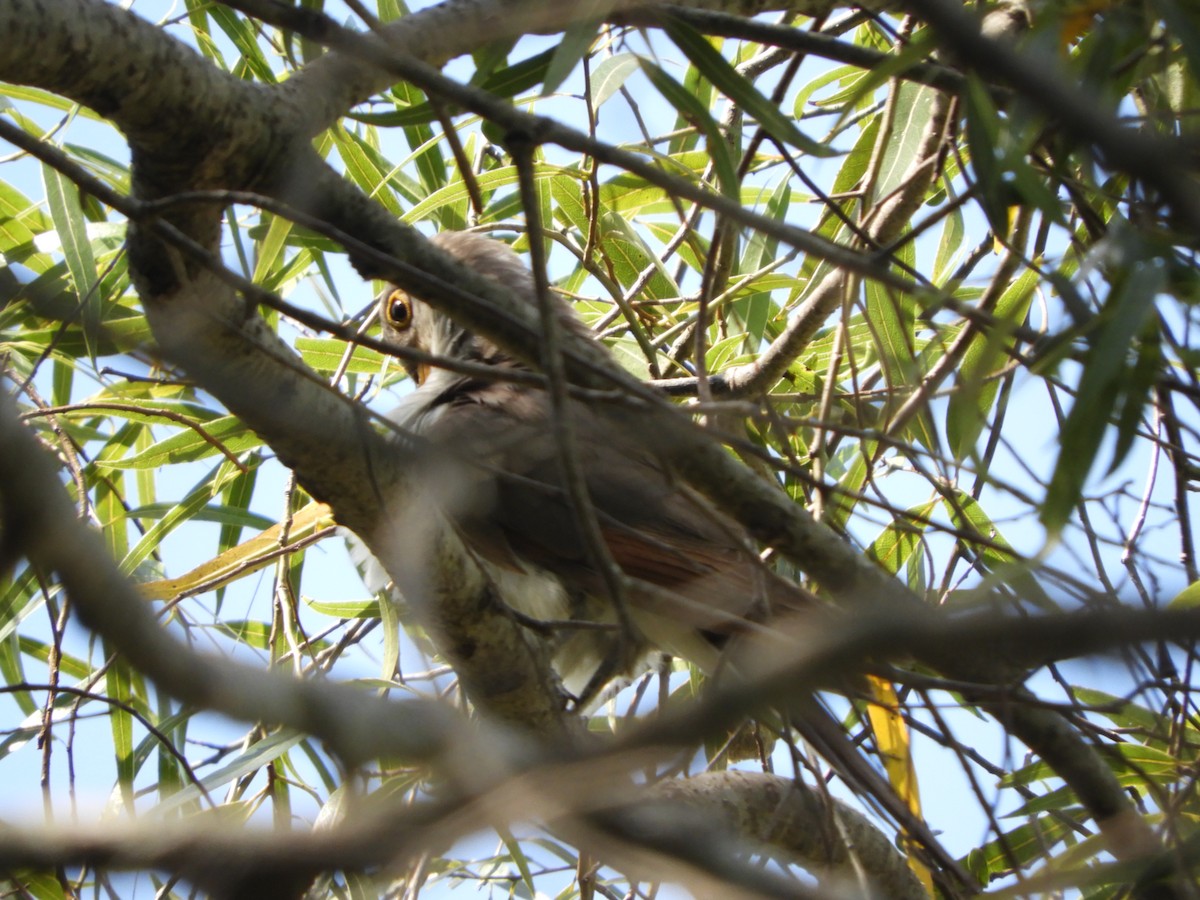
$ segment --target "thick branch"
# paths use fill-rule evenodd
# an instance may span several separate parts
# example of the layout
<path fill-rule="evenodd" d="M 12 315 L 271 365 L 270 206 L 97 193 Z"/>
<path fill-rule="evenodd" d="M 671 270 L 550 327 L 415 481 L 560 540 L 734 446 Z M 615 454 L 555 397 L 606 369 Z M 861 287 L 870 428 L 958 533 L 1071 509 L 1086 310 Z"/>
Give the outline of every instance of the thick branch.
<path fill-rule="evenodd" d="M 580 6 L 572 3 L 547 3 L 542 0 L 447 0 L 392 22 L 380 30 L 380 34 L 399 55 L 440 66 L 451 59 L 497 41 L 512 40 L 530 33 L 560 33 L 580 19 Z M 301 105 L 309 111 L 307 128 L 313 135 L 332 125 L 348 109 L 391 85 L 396 79 L 371 59 L 347 49 L 328 53 L 290 81 L 290 89 L 305 97 Z M 815 17 L 826 14 L 837 5 L 833 0 L 677 0 L 591 0 L 586 6 L 586 16 L 596 20 L 620 16 L 623 12 L 668 9 L 672 6 L 720 11 L 746 16 L 781 8 Z"/>
<path fill-rule="evenodd" d="M 312 206 L 349 232 L 365 225 L 374 245 L 401 256 L 394 269 L 380 267 L 402 284 L 415 283 L 403 260 L 456 279 L 462 272 L 422 245 L 321 164 L 281 170 L 277 163 L 305 159 L 305 147 L 291 144 L 300 115 L 284 106 L 273 111 L 272 92 L 208 74 L 186 90 L 163 74 L 167 63 L 194 74 L 204 65 L 177 47 L 151 67 L 152 56 L 136 57 L 134 42 L 164 46 L 174 43 L 152 28 L 137 25 L 116 44 L 117 32 L 105 31 L 104 58 L 118 58 L 161 87 L 156 103 L 189 111 L 156 134 L 146 134 L 151 117 L 127 103 L 104 96 L 97 82 L 65 73 L 68 64 L 85 73 L 99 52 L 99 31 L 75 48 L 70 35 L 118 13 L 115 7 L 75 0 L 16 0 L 0 6 L 0 31 L 10 36 L 0 51 L 0 77 L 48 87 L 105 110 L 133 137 L 138 189 L 150 196 L 200 186 L 243 187 L 268 172 L 271 192 L 292 199 L 296 188 L 287 179 L 317 175 Z M 369 527 L 383 518 L 356 506 L 367 497 L 378 503 L 405 486 L 400 456 L 364 426 L 360 417 L 311 378 L 215 277 L 176 266 L 171 280 L 157 241 L 131 256 L 157 336 L 201 381 L 267 439 L 338 512 L 365 528 L 394 576 L 405 570 L 392 545 L 393 523 L 378 533 Z M 599 386 L 618 385 L 641 404 L 623 412 L 643 433 L 656 434 L 682 474 L 735 514 L 762 540 L 777 545 L 847 603 L 865 609 L 920 610 L 919 600 L 776 490 L 733 461 L 713 439 L 676 414 L 646 399 L 646 390 L 615 370 L 600 374 L 578 342 L 567 348 L 574 378 Z M 131 661 L 177 696 L 240 716 L 255 717 L 261 710 L 262 692 L 251 702 L 240 699 L 245 686 L 228 663 L 211 664 L 211 683 L 181 670 L 183 659 L 162 634 L 150 614 L 96 604 L 87 621 L 107 637 L 133 626 Z M 1012 719 L 1014 731 L 1059 769 L 1098 817 L 1133 815 L 1118 783 L 1060 717 L 1054 729 L 1043 729 L 1045 716 Z M 271 717 L 337 740 L 340 753 L 360 754 L 383 743 L 378 735 L 363 737 L 361 730 L 333 735 L 344 695 L 310 684 L 312 694 L 284 692 L 282 680 L 266 680 L 262 691 L 278 704 Z M 47 518 L 22 491 L 29 473 L 3 468 L 6 515 L 20 509 L 40 536 L 30 555 L 61 572 L 70 589 L 88 590 L 95 567 L 80 572 L 76 544 L 57 541 L 61 512 Z M 929 655 L 944 672 L 972 680 L 1005 680 L 1004 672 L 953 647 L 937 647 Z M 487 610 L 486 585 L 467 561 L 459 582 L 446 582 L 446 601 L 454 590 L 472 594 L 476 610 Z M 203 208 L 186 220 L 189 236 L 211 246 L 218 211 Z M 481 317 L 467 323 L 534 358 L 537 346 L 529 334 L 494 335 Z M 529 137 L 571 145 L 572 136 L 537 119 Z M 411 71 L 453 96 L 461 86 L 444 85 L 435 74 L 393 60 L 392 71 Z M 181 146 L 202 131 L 230 139 L 205 143 L 181 156 Z M 450 537 L 434 548 L 442 559 L 465 559 Z M 530 123 L 500 109 L 496 120 L 524 128 Z M 126 590 L 115 579 L 100 582 L 107 593 L 124 598 Z M 148 84 L 115 76 L 114 83 L 145 93 Z M 729 213 L 754 228 L 763 224 L 738 207 Z M 467 288 L 489 298 L 497 294 L 467 280 Z M 0 465 L 8 466 L 14 456 L 6 439 Z M 373 724 L 382 732 L 395 733 L 382 714 Z M 16 30 L 23 17 L 34 23 L 36 30 Z M 454 658 L 464 665 L 481 662 L 462 653 Z M 163 267 L 160 278 L 145 278 L 151 266 Z M 718 209 L 707 194 L 694 199 Z M 327 428 L 308 427 L 319 419 Z M 6 535 L 22 533 L 8 525 Z"/>
<path fill-rule="evenodd" d="M 772 854 L 836 874 L 846 881 L 854 879 L 854 862 L 861 866 L 880 895 L 898 900 L 927 900 L 926 892 L 892 842 L 861 813 L 826 794 L 773 774 L 729 770 L 662 782 L 654 786 L 651 795 L 677 801 L 695 809 L 707 821 L 717 821 L 745 840 L 769 847 Z"/>
<path fill-rule="evenodd" d="M 229 660 L 202 656 L 169 635 L 111 559 L 97 534 L 76 519 L 74 507 L 59 481 L 56 463 L 37 443 L 30 431 L 19 422 L 9 398 L 0 399 L 0 509 L 4 552 L 23 552 L 42 572 L 57 572 L 83 623 L 121 650 L 130 663 L 171 695 L 198 707 L 216 710 L 238 719 L 279 723 L 320 737 L 350 765 L 388 753 L 416 760 L 434 760 L 454 744 L 462 728 L 455 715 L 441 704 L 413 701 L 389 704 L 359 691 L 319 681 L 299 682 L 276 672 L 265 672 Z"/>

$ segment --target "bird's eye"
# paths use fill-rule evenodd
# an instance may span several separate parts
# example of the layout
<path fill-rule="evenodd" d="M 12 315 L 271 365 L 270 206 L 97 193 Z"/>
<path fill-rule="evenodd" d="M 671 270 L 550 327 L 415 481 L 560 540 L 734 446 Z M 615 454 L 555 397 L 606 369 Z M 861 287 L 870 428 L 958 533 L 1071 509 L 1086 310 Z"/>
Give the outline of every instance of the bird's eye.
<path fill-rule="evenodd" d="M 408 328 L 412 322 L 413 314 L 411 298 L 404 292 L 398 289 L 387 295 L 384 305 L 384 311 L 388 322 L 395 330 L 403 330 Z"/>

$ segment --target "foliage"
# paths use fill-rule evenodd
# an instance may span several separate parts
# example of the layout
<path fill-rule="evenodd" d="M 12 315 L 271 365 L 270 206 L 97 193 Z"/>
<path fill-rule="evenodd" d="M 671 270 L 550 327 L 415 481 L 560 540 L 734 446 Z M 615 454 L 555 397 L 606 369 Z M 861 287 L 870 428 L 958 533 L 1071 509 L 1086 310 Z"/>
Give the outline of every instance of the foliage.
<path fill-rule="evenodd" d="M 1088 103 L 1079 114 L 1192 149 L 1190 189 L 1200 120 L 1200 12 L 1183 0 L 1040 5 L 1011 51 L 1054 60 L 1041 96 L 963 52 L 923 18 L 842 10 L 738 35 L 736 16 L 585 19 L 554 35 L 479 47 L 445 73 L 652 163 L 656 180 L 601 155 L 547 142 L 533 150 L 538 219 L 524 208 L 506 129 L 404 80 L 357 106 L 314 140 L 315 152 L 389 212 L 426 232 L 469 227 L 548 250 L 551 281 L 633 374 L 694 397 L 752 467 L 933 606 L 968 613 L 982 601 L 1031 614 L 1163 605 L 1197 580 L 1189 497 L 1195 477 L 1199 207 L 1170 194 L 1053 106 L 1061 83 Z M 454 675 L 408 610 L 361 586 L 328 519 L 252 429 L 159 353 L 130 274 L 123 214 L 73 184 L 72 174 L 18 152 L 0 160 L 0 359 L 24 420 L 63 461 L 65 488 L 168 630 L 198 647 L 305 677 L 345 680 L 387 696 L 455 696 Z M 1086 736 L 1155 832 L 1179 852 L 1170 863 L 1130 862 L 1101 840 L 1095 815 L 1056 770 L 982 718 L 962 686 L 924 669 L 884 670 L 868 701 L 829 700 L 854 738 L 983 888 L 1000 878 L 1017 894 L 1074 887 L 1090 896 L 1119 895 L 1191 867 L 1198 807 L 1190 764 L 1197 751 L 1190 644 L 1131 645 L 1093 666 L 1051 661 L 1029 683 Z M 266 723 L 234 726 L 166 694 L 84 627 L 55 581 L 24 560 L 11 561 L 0 582 L 0 665 L 6 685 L 0 779 L 12 786 L 10 825 L 43 797 L 48 819 L 184 821 L 207 810 L 225 822 L 304 828 L 336 818 L 353 795 L 437 799 L 439 778 L 424 766 L 388 759 L 348 772 L 316 737 Z M 343 897 L 481 883 L 492 895 L 647 894 L 642 875 L 600 867 L 565 836 L 512 812 L 490 837 L 431 847 L 395 867 L 327 871 L 313 892 Z M 239 200 L 226 209 L 220 252 L 228 268 L 287 301 L 373 337 L 370 296 L 331 237 Z M 281 86 L 323 53 L 316 38 L 223 5 L 186 0 L 186 16 L 135 3 L 133 15 L 170 15 L 158 25 L 233 77 Z M 132 183 L 125 147 L 91 110 L 32 86 L 1 84 L 4 120 L 62 149 L 73 163 L 122 195 Z M 388 358 L 275 311 L 266 318 L 311 369 L 339 390 L 385 412 L 408 387 Z M 611 736 L 654 706 L 686 706 L 705 678 L 680 660 L 637 681 L 588 727 Z M 159 874 L 137 884 L 102 867 L 25 868 L 6 875 L 20 895 L 55 898 L 86 889 L 185 895 Z M 772 754 L 771 717 L 752 729 L 750 763 L 819 783 L 823 771 L 788 733 Z M 802 229 L 860 253 L 858 273 L 794 246 L 776 225 Z M 725 768 L 739 743 L 717 729 L 681 769 Z M 672 188 L 701 185 L 758 217 L 737 220 Z M 381 0 L 372 11 L 385 24 L 408 14 L 397 0 Z M 796 50 L 791 36 L 820 34 L 831 42 Z"/>

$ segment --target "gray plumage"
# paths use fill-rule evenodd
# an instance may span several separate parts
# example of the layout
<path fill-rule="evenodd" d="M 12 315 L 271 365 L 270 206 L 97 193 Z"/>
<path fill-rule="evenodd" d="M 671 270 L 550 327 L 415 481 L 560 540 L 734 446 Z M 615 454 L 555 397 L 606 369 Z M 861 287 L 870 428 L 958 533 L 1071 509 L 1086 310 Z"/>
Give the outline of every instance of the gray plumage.
<path fill-rule="evenodd" d="M 697 494 L 675 481 L 644 435 L 634 434 L 601 405 L 569 402 L 581 470 L 610 555 L 631 580 L 625 596 L 633 619 L 646 640 L 636 648 L 616 647 L 616 631 L 563 633 L 555 660 L 570 691 L 594 688 L 593 677 L 607 662 L 628 661 L 652 645 L 711 669 L 726 638 L 770 611 L 808 606 L 811 595 L 771 574 L 759 560 L 744 530 Z M 535 388 L 405 364 L 418 386 L 396 413 L 397 422 L 428 440 L 441 488 L 434 492 L 445 514 L 490 573 L 505 601 L 520 612 L 542 620 L 572 618 L 614 622 L 601 575 L 594 570 L 564 491 L 548 398 Z M 440 356 L 514 369 L 524 366 L 487 339 L 469 332 L 430 306 L 391 287 L 379 297 L 385 340 Z M 536 301 L 531 275 L 518 256 L 504 243 L 468 233 L 448 232 L 433 239 L 440 248 L 532 304 Z M 588 330 L 565 303 L 558 304 L 561 326 L 590 339 Z"/>

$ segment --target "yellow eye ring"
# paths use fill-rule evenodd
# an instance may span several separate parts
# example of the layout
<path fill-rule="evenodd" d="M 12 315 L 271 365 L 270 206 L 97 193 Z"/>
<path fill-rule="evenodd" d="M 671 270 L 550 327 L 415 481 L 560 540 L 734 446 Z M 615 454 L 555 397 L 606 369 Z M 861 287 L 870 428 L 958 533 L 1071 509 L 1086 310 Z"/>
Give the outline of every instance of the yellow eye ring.
<path fill-rule="evenodd" d="M 396 289 L 387 296 L 384 305 L 384 314 L 389 324 L 396 330 L 404 330 L 411 326 L 413 317 L 412 299 L 402 290 Z"/>

